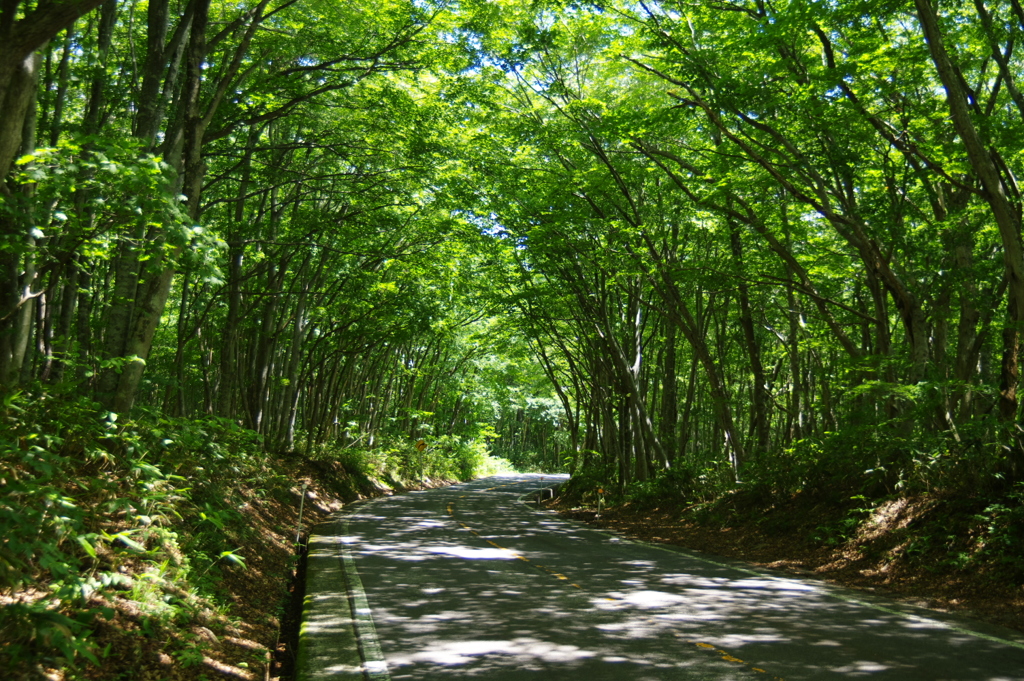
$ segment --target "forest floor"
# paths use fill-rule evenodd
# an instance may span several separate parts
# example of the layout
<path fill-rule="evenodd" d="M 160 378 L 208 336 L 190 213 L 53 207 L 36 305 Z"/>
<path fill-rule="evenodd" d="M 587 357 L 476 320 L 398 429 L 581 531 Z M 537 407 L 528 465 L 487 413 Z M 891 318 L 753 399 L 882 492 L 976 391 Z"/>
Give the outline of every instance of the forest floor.
<path fill-rule="evenodd" d="M 911 604 L 960 615 L 1024 632 L 1024 583 L 1019 570 L 1007 570 L 1005 565 L 977 559 L 977 524 L 982 518 L 969 500 L 923 496 L 891 498 L 861 509 L 865 504 L 838 504 L 831 500 L 803 495 L 769 505 L 753 503 L 739 494 L 712 504 L 646 507 L 627 503 L 601 512 L 556 498 L 548 504 L 566 516 L 646 542 L 669 544 L 844 586 L 864 590 Z"/>

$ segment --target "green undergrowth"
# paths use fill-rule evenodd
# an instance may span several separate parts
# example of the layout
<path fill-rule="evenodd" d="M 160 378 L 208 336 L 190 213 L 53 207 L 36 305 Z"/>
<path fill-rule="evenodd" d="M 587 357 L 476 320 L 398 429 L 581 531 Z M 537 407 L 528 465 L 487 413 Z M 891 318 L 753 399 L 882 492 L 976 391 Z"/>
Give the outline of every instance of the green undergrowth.
<path fill-rule="evenodd" d="M 895 437 L 883 442 L 881 436 L 866 429 L 856 434 L 830 434 L 821 440 L 800 442 L 785 452 L 763 457 L 744 468 L 742 482 L 735 481 L 727 461 L 681 462 L 669 469 L 657 471 L 649 480 L 618 486 L 615 466 L 591 465 L 579 470 L 560 491 L 562 507 L 602 509 L 638 514 L 656 510 L 705 528 L 749 528 L 769 537 L 782 537 L 806 549 L 829 549 L 879 565 L 889 564 L 937 574 L 978 572 L 995 581 L 1011 584 L 1024 582 L 1024 482 L 1010 483 L 1006 463 L 991 454 L 994 449 L 937 438 L 927 443 L 902 441 Z"/>
<path fill-rule="evenodd" d="M 384 435 L 372 446 L 360 448 L 329 444 L 315 445 L 300 454 L 314 462 L 331 462 L 349 471 L 362 486 L 381 490 L 400 489 L 441 480 L 465 480 L 503 473 L 515 472 L 515 468 L 507 460 L 490 455 L 483 440 L 466 439 L 455 436 L 428 437 L 413 441 L 404 436 Z"/>
<path fill-rule="evenodd" d="M 250 569 L 257 547 L 295 534 L 299 527 L 283 527 L 281 519 L 266 516 L 267 510 L 287 508 L 292 518 L 303 494 L 302 480 L 317 487 L 320 495 L 347 501 L 418 481 L 467 479 L 503 468 L 481 448 L 443 439 L 425 444 L 390 442 L 387 448 L 332 450 L 272 456 L 265 452 L 257 435 L 226 419 L 183 419 L 148 412 L 129 420 L 105 411 L 88 399 L 69 396 L 13 394 L 3 400 L 0 441 L 0 666 L 10 678 L 41 678 L 56 673 L 66 679 L 95 678 L 85 670 L 118 668 L 120 651 L 96 643 L 96 631 L 118 626 L 139 639 L 136 648 L 157 646 L 159 655 L 181 679 L 182 670 L 201 667 L 206 652 L 202 633 L 220 636 L 232 623 L 229 583 Z M 281 593 L 268 595 L 284 603 L 287 578 L 281 571 Z M 120 677 L 109 673 L 102 678 L 135 678 L 128 667 Z M 268 523 L 277 535 L 261 533 Z"/>
<path fill-rule="evenodd" d="M 768 498 L 755 491 L 739 489 L 709 502 L 679 506 L 677 517 L 710 528 L 756 528 L 762 535 L 794 539 L 807 548 L 831 549 L 876 565 L 900 566 L 935 574 L 982 573 L 992 580 L 1008 584 L 1024 582 L 1024 486 L 1019 485 L 1003 495 L 963 496 L 939 493 L 894 494 L 870 498 L 862 494 L 826 496 L 815 492 L 801 492 L 786 498 Z"/>

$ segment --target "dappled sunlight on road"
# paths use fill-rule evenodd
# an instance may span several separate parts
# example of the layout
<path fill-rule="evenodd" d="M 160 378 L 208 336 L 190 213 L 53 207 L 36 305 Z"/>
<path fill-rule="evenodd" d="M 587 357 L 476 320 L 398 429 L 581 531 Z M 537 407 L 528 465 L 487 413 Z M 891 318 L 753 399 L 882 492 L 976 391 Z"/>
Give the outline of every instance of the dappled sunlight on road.
<path fill-rule="evenodd" d="M 427 641 L 425 650 L 407 655 L 397 654 L 388 661 L 397 668 L 404 664 L 427 662 L 440 665 L 458 665 L 470 663 L 474 658 L 497 655 L 518 658 L 521 665 L 528 666 L 531 659 L 551 662 L 564 663 L 597 656 L 596 652 L 583 650 L 571 645 L 555 645 L 541 640 L 525 637 L 520 639 L 499 641 L 478 640 L 458 642 L 448 642 L 437 640 Z"/>
<path fill-rule="evenodd" d="M 542 484 L 536 478 L 514 477 L 476 482 L 362 505 L 346 517 L 346 531 L 335 539 L 349 550 L 360 575 L 388 671 L 393 679 L 421 679 L 460 676 L 491 679 L 517 678 L 524 673 L 546 672 L 560 679 L 651 679 L 889 679 L 930 681 L 1024 679 L 1024 650 L 999 644 L 929 619 L 909 617 L 890 609 L 871 607 L 810 582 L 760 573 L 686 554 L 622 541 L 532 510 L 515 499 Z"/>

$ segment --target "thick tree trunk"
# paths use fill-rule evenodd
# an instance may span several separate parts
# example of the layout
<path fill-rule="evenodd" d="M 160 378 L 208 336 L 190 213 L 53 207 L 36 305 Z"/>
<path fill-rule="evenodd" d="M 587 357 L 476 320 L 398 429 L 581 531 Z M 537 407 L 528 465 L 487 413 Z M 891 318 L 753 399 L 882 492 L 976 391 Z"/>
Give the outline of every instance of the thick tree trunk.
<path fill-rule="evenodd" d="M 116 391 L 110 403 L 113 412 L 128 413 L 134 403 L 154 335 L 169 296 L 175 273 L 174 262 L 178 254 L 177 249 L 163 254 L 163 234 L 159 232 L 153 242 L 157 253 L 147 264 L 150 274 L 140 289 L 140 296 L 137 300 L 133 324 L 125 350 L 126 361 L 118 379 Z M 203 64 L 206 57 L 206 33 L 210 0 L 198 0 L 188 46 L 187 71 L 182 100 L 185 113 L 183 119 L 183 148 L 180 164 L 188 214 L 197 220 L 200 210 L 200 192 L 205 169 L 202 159 L 202 140 L 204 132 L 200 107 L 200 92 Z"/>
<path fill-rule="evenodd" d="M 134 403 L 145 365 L 151 348 L 154 335 L 168 298 L 174 273 L 172 269 L 164 269 L 160 275 L 149 281 L 137 307 L 136 323 L 126 345 L 125 353 L 128 358 L 123 367 L 111 405 L 111 412 L 128 414 Z"/>
<path fill-rule="evenodd" d="M 1018 409 L 1019 357 L 1024 310 L 1024 249 L 1021 242 L 1020 206 L 1013 203 L 1001 172 L 995 160 L 997 152 L 987 147 L 971 117 L 967 96 L 957 68 L 946 49 L 937 13 L 930 0 L 914 0 L 924 37 L 937 72 L 947 94 L 947 101 L 955 130 L 962 140 L 970 165 L 981 181 L 985 196 L 1000 234 L 1003 249 L 1004 265 L 1007 281 L 1007 318 L 1003 333 L 1003 353 L 1001 367 L 999 414 L 1003 421 L 1010 424 L 1016 424 Z M 1015 435 L 1011 468 L 1014 475 L 1024 474 L 1024 450 Z"/>
<path fill-rule="evenodd" d="M 107 303 L 102 325 L 103 341 L 102 358 L 108 360 L 131 355 L 127 351 L 128 340 L 135 311 L 135 302 L 139 292 L 140 242 L 145 242 L 145 238 L 134 235 L 121 242 L 113 265 L 114 275 L 114 286 Z M 117 388 L 120 372 L 120 367 L 109 367 L 100 373 L 96 388 L 98 395 L 103 399 L 110 399 Z"/>
<path fill-rule="evenodd" d="M 35 7 L 21 7 L 30 3 L 17 0 L 8 0 L 0 4 L 0 110 L 3 114 L 0 118 L 0 192 L 6 192 L 6 181 L 21 146 L 25 117 L 35 90 L 36 78 L 40 60 L 33 54 L 62 31 L 72 25 L 77 18 L 101 4 L 105 0 L 85 0 L 41 3 Z M 6 312 L 0 309 L 0 317 Z"/>

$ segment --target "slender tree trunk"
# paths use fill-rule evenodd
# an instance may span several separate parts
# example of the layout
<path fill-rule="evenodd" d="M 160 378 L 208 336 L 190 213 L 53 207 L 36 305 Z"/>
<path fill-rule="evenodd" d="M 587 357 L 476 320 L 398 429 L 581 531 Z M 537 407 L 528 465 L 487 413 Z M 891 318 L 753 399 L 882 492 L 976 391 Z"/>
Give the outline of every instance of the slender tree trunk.
<path fill-rule="evenodd" d="M 23 374 L 29 349 L 37 303 L 42 291 L 36 292 L 36 261 L 37 239 L 31 227 L 35 222 L 35 216 L 30 208 L 29 213 L 24 216 L 20 231 L 25 245 L 25 251 L 21 258 L 22 266 L 19 275 L 19 306 L 13 320 L 13 333 L 12 352 L 6 377 L 0 377 L 0 383 L 15 385 L 26 378 Z M 31 95 L 24 114 L 21 144 L 21 150 L 28 153 L 36 148 L 37 113 L 35 92 L 41 65 L 41 56 L 37 53 L 32 55 L 32 70 L 33 78 Z M 35 184 L 25 184 L 18 189 L 26 204 L 30 206 L 35 192 Z"/>
<path fill-rule="evenodd" d="M 753 380 L 751 395 L 751 419 L 750 430 L 753 436 L 754 455 L 766 453 L 769 444 L 770 430 L 768 407 L 769 398 L 766 378 L 762 361 L 761 347 L 755 330 L 749 297 L 749 286 L 741 279 L 737 290 L 740 307 L 739 320 L 742 329 Z M 730 225 L 730 241 L 734 264 L 740 272 L 744 272 L 743 246 L 738 227 L 733 221 Z"/>
<path fill-rule="evenodd" d="M 788 335 L 787 352 L 789 360 L 790 381 L 789 400 L 789 422 L 787 430 L 787 444 L 805 437 L 804 422 L 803 382 L 802 377 L 800 334 L 801 336 L 800 311 L 792 286 L 787 286 L 788 322 Z"/>

